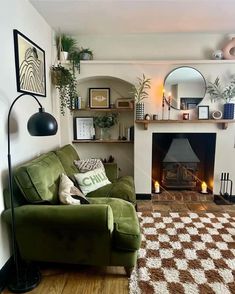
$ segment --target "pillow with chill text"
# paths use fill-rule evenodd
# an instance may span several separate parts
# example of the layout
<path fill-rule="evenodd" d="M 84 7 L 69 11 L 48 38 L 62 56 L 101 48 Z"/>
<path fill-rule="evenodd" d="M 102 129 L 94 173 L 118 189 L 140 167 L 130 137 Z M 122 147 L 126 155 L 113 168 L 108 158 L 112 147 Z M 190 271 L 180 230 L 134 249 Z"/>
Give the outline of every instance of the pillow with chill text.
<path fill-rule="evenodd" d="M 84 195 L 88 195 L 87 194 L 111 183 L 108 179 L 105 172 L 102 168 L 98 168 L 84 173 L 80 173 L 74 174 L 74 176 L 79 185 L 80 188 Z"/>

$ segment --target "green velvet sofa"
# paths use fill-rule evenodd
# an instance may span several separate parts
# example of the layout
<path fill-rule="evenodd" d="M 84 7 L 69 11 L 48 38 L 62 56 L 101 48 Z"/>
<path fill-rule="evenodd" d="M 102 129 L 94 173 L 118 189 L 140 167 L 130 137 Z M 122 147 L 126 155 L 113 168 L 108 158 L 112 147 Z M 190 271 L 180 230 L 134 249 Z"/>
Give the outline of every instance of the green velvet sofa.
<path fill-rule="evenodd" d="M 135 192 L 133 178 L 128 176 L 117 179 L 117 168 L 115 164 L 105 164 L 106 174 L 112 183 L 88 194 L 87 197 L 91 204 L 86 205 L 63 205 L 59 203 L 58 192 L 60 174 L 65 173 L 71 178 L 79 171 L 73 162 L 80 158 L 72 145 L 67 145 L 59 149 L 46 153 L 16 168 L 14 172 L 14 194 L 16 229 L 16 238 L 20 253 L 23 259 L 31 261 L 66 263 L 94 265 L 99 266 L 124 266 L 129 274 L 131 269 L 135 265 L 141 237 L 138 220 L 135 210 Z M 6 209 L 2 214 L 2 218 L 7 224 L 11 225 L 11 217 L 9 199 L 9 193 L 5 191 L 4 196 Z"/>

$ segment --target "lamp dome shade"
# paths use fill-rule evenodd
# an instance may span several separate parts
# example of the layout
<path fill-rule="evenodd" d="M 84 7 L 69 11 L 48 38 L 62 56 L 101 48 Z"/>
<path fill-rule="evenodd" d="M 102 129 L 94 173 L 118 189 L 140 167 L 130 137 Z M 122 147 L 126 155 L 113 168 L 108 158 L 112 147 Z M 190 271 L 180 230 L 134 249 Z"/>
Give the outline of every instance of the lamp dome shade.
<path fill-rule="evenodd" d="M 30 135 L 35 136 L 49 136 L 54 135 L 57 133 L 58 125 L 56 119 L 50 114 L 46 112 L 45 112 L 43 108 L 39 108 L 39 112 L 36 113 L 31 116 L 28 121 L 27 126 Z"/>

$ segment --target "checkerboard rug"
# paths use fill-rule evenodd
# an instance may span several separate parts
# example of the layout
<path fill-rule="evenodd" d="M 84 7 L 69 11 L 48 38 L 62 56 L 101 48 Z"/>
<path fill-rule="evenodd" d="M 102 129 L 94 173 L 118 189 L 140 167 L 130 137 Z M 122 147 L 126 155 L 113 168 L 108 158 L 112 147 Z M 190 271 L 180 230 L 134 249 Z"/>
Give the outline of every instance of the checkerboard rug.
<path fill-rule="evenodd" d="M 138 212 L 138 215 L 142 232 L 142 243 L 138 255 L 137 265 L 132 274 L 129 281 L 130 294 L 150 294 L 154 293 L 161 294 L 210 294 L 214 293 L 219 294 L 224 294 L 235 293 L 235 214 L 221 213 L 164 213 Z"/>

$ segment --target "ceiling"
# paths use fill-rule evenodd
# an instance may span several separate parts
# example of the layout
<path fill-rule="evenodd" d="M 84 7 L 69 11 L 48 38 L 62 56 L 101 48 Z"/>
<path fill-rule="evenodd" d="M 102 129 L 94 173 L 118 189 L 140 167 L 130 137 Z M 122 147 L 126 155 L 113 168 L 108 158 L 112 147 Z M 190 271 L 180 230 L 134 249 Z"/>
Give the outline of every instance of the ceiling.
<path fill-rule="evenodd" d="M 187 33 L 191 32 L 204 33 L 231 33 L 235 32 L 235 0 L 137 0 L 42 0 L 29 0 L 32 4 L 51 26 L 55 30 L 74 35 L 85 34 L 120 34 L 165 33 Z"/>

